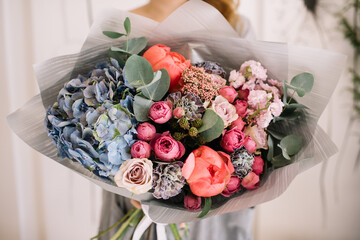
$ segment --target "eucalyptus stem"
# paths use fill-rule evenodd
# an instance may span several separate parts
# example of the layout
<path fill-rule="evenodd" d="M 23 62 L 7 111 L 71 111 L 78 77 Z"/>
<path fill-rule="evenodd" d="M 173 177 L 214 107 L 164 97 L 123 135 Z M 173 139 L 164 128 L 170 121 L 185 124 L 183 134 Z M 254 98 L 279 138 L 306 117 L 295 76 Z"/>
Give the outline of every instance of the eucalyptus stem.
<path fill-rule="evenodd" d="M 172 232 L 175 239 L 176 240 L 181 240 L 181 237 L 178 231 L 177 226 L 176 224 L 172 223 L 168 225 L 170 226 Z"/>
<path fill-rule="evenodd" d="M 268 109 L 269 106 L 269 104 L 270 106 L 269 101 L 264 108 L 260 108 L 259 104 L 258 103 L 258 108 L 253 114 L 248 117 L 248 120 L 250 120 L 256 116 L 257 116 L 258 113 L 264 110 Z"/>
<path fill-rule="evenodd" d="M 98 238 L 102 236 L 117 226 L 122 222 L 130 215 L 135 211 L 135 208 L 133 208 L 122 217 L 124 218 L 122 218 L 110 227 L 107 229 L 103 231 L 97 235 L 91 238 L 90 240 L 93 240 Z"/>
<path fill-rule="evenodd" d="M 136 208 L 128 219 L 123 223 L 119 229 L 115 234 L 116 235 L 112 236 L 110 240 L 116 240 L 124 234 L 129 226 L 133 218 L 137 216 L 140 211 L 141 213 L 142 209 L 138 209 Z"/>

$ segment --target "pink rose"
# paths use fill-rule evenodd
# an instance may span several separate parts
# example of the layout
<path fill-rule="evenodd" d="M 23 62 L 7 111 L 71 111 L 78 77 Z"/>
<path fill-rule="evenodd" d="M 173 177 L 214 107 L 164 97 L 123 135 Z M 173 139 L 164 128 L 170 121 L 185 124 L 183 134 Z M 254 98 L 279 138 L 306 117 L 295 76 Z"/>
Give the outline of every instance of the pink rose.
<path fill-rule="evenodd" d="M 200 210 L 201 206 L 201 197 L 196 196 L 192 194 L 191 194 L 184 196 L 184 207 L 188 210 L 194 211 L 199 210 Z"/>
<path fill-rule="evenodd" d="M 244 118 L 247 114 L 247 102 L 243 100 L 236 100 L 234 104 L 234 105 L 236 109 L 237 114 L 242 118 Z"/>
<path fill-rule="evenodd" d="M 155 127 L 151 124 L 146 122 L 140 124 L 137 129 L 137 136 L 139 140 L 147 141 L 151 141 L 155 135 L 156 131 Z"/>
<path fill-rule="evenodd" d="M 254 140 L 253 139 L 252 140 L 250 136 L 246 136 L 245 139 L 244 143 L 244 147 L 246 148 L 249 153 L 252 153 L 256 151 L 256 146 L 257 146 Z"/>
<path fill-rule="evenodd" d="M 237 128 L 234 128 L 230 130 L 225 132 L 225 133 L 221 140 L 220 144 L 222 148 L 228 152 L 232 153 L 236 149 L 241 148 L 244 144 L 245 135 L 241 130 Z"/>
<path fill-rule="evenodd" d="M 156 157 L 160 160 L 168 162 L 172 161 L 176 159 L 180 159 L 184 154 L 185 153 L 185 149 L 181 142 L 174 140 L 169 133 L 170 132 L 166 132 L 161 135 L 157 134 L 150 144 L 152 148 L 154 151 Z"/>
<path fill-rule="evenodd" d="M 182 107 L 176 107 L 173 111 L 173 116 L 178 119 L 180 119 L 183 115 L 184 117 L 185 111 Z"/>
<path fill-rule="evenodd" d="M 258 187 L 259 178 L 260 177 L 253 172 L 250 172 L 250 173 L 246 175 L 246 177 L 242 179 L 241 184 L 243 187 L 249 190 L 254 189 Z"/>
<path fill-rule="evenodd" d="M 149 118 L 155 122 L 155 123 L 162 124 L 167 122 L 172 116 L 172 112 L 170 107 L 167 103 L 163 101 L 158 101 L 160 102 L 156 102 L 150 107 L 149 114 Z"/>
<path fill-rule="evenodd" d="M 233 105 L 229 103 L 227 99 L 220 95 L 219 97 L 218 95 L 212 103 L 212 110 L 216 112 L 222 119 L 224 121 L 224 125 L 225 129 L 227 127 L 234 121 L 238 118 L 238 114 L 236 113 L 236 109 Z"/>
<path fill-rule="evenodd" d="M 258 150 L 259 149 L 266 149 L 268 148 L 267 143 L 267 133 L 263 130 L 265 129 L 260 128 L 255 125 L 251 127 L 249 126 L 245 128 L 244 133 L 248 136 L 250 136 L 255 142 Z"/>
<path fill-rule="evenodd" d="M 151 148 L 149 144 L 147 142 L 143 141 L 136 141 L 131 147 L 131 156 L 134 158 L 149 158 L 151 154 Z"/>
<path fill-rule="evenodd" d="M 236 89 L 240 88 L 245 82 L 245 78 L 241 73 L 236 71 L 237 70 L 232 70 L 230 73 L 229 80 L 230 86 L 231 86 Z"/>
<path fill-rule="evenodd" d="M 229 183 L 227 184 L 225 188 L 221 194 L 226 197 L 230 197 L 232 194 L 241 190 L 241 179 L 235 176 L 231 176 Z"/>
<path fill-rule="evenodd" d="M 235 100 L 238 94 L 234 88 L 229 86 L 226 86 L 224 87 L 219 90 L 219 94 L 228 100 L 229 103 L 233 103 Z"/>
<path fill-rule="evenodd" d="M 263 160 L 261 157 L 262 156 L 255 156 L 254 161 L 252 167 L 251 167 L 254 173 L 258 175 L 262 174 L 263 172 L 264 161 Z"/>
<path fill-rule="evenodd" d="M 236 127 L 241 130 L 243 130 L 244 127 L 246 123 L 245 123 L 241 117 L 239 117 L 239 118 L 231 123 L 230 128 L 231 129 L 235 128 Z"/>
<path fill-rule="evenodd" d="M 145 158 L 140 159 L 138 158 L 134 158 L 126 161 L 122 163 L 119 170 L 115 175 L 114 180 L 117 186 L 125 188 L 135 194 L 141 194 L 146 192 L 152 188 L 152 179 L 153 165 L 151 161 Z"/>

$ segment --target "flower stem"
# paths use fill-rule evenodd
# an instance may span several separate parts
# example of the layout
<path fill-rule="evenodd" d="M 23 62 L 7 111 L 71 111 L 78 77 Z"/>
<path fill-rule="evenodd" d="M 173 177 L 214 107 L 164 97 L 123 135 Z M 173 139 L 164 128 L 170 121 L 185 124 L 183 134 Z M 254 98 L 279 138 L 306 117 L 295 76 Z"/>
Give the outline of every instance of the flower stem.
<path fill-rule="evenodd" d="M 178 231 L 177 226 L 177 225 L 173 223 L 168 225 L 170 226 L 172 232 L 175 239 L 176 240 L 181 240 L 181 237 Z"/>
<path fill-rule="evenodd" d="M 122 236 L 126 231 L 133 219 L 134 218 L 138 215 L 139 212 L 142 212 L 142 209 L 138 209 L 136 208 L 128 219 L 123 223 L 119 229 L 115 234 L 116 235 L 112 236 L 110 240 L 116 240 Z"/>
<path fill-rule="evenodd" d="M 103 231 L 97 235 L 91 238 L 90 240 L 93 240 L 99 238 L 101 236 L 102 236 L 117 226 L 122 222 L 130 215 L 135 211 L 135 208 L 133 208 L 128 212 L 127 213 L 127 214 L 122 217 L 124 218 L 122 218 L 110 227 L 107 229 Z"/>

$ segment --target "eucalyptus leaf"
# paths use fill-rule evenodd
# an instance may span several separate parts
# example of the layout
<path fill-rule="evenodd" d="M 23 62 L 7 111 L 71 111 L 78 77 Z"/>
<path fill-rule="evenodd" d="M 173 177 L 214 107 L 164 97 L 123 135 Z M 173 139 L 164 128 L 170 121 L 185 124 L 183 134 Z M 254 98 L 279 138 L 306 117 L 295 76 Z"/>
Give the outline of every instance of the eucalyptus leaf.
<path fill-rule="evenodd" d="M 144 58 L 136 55 L 132 55 L 126 62 L 125 66 L 124 67 L 124 72 L 126 80 L 128 81 L 130 85 L 136 88 L 144 86 L 148 84 L 152 81 L 154 76 L 152 68 L 149 62 Z"/>
<path fill-rule="evenodd" d="M 220 137 L 224 129 L 224 124 L 223 120 L 219 117 L 213 126 L 209 129 L 200 133 L 201 136 L 205 138 L 206 142 L 210 142 L 219 137 Z"/>
<path fill-rule="evenodd" d="M 282 114 L 278 117 L 274 117 L 275 121 L 286 120 L 294 120 L 300 117 L 301 113 L 299 112 L 292 112 L 288 114 L 284 114 L 285 111 L 284 110 L 283 114 Z"/>
<path fill-rule="evenodd" d="M 125 35 L 126 34 L 110 31 L 103 31 L 103 34 L 108 37 L 114 39 L 119 38 Z"/>
<path fill-rule="evenodd" d="M 270 161 L 272 160 L 274 153 L 274 144 L 271 136 L 269 134 L 268 137 L 268 147 L 267 160 Z"/>
<path fill-rule="evenodd" d="M 280 140 L 285 137 L 284 136 L 284 135 L 273 130 L 268 128 L 267 131 L 270 135 L 276 139 Z"/>
<path fill-rule="evenodd" d="M 142 87 L 139 87 L 138 90 L 141 90 L 143 95 L 147 98 L 154 101 L 159 101 L 164 97 L 168 90 L 170 85 L 170 78 L 168 72 L 164 69 L 162 69 L 154 73 L 154 78 L 151 83 Z"/>
<path fill-rule="evenodd" d="M 294 155 L 299 152 L 302 147 L 302 137 L 298 135 L 294 134 L 292 134 L 283 138 L 280 142 L 279 147 L 281 147 L 282 150 L 286 152 L 287 153 L 283 156 L 285 157 Z"/>
<path fill-rule="evenodd" d="M 111 49 L 109 49 L 108 54 L 109 58 L 113 58 L 118 61 L 118 62 L 120 66 L 124 66 L 125 65 L 125 61 L 124 60 L 117 52 L 111 51 Z"/>
<path fill-rule="evenodd" d="M 124 22 L 124 26 L 126 33 L 127 36 L 129 36 L 131 32 L 131 26 L 130 19 L 127 17 Z"/>
<path fill-rule="evenodd" d="M 211 197 L 207 197 L 203 198 L 205 199 L 205 204 L 203 208 L 201 213 L 198 216 L 198 218 L 202 218 L 207 215 L 207 214 L 210 210 L 212 205 L 212 202 Z"/>
<path fill-rule="evenodd" d="M 212 110 L 208 108 L 203 116 L 202 121 L 202 125 L 198 130 L 199 133 L 203 132 L 213 127 L 217 122 L 220 117 L 219 115 Z"/>
<path fill-rule="evenodd" d="M 290 109 L 303 108 L 308 109 L 308 107 L 302 104 L 294 103 L 290 104 L 285 105 L 286 109 Z"/>
<path fill-rule="evenodd" d="M 287 84 L 287 87 L 292 89 L 296 91 L 299 96 L 302 97 L 307 93 L 309 93 L 312 89 L 314 82 L 314 78 L 312 74 L 304 72 L 297 75 L 291 80 L 290 84 Z"/>
<path fill-rule="evenodd" d="M 138 54 L 145 48 L 147 43 L 147 39 L 145 37 L 142 37 L 138 38 L 134 38 L 127 41 L 121 48 L 117 47 L 111 47 L 111 50 L 114 51 L 119 52 L 123 54 L 128 55 L 130 56 L 134 54 Z"/>
<path fill-rule="evenodd" d="M 154 102 L 146 98 L 140 94 L 139 94 L 134 97 L 134 101 L 133 106 L 135 117 L 138 121 L 143 122 L 148 121 L 149 119 L 148 117 L 150 108 Z"/>
<path fill-rule="evenodd" d="M 286 157 L 285 159 L 281 153 L 280 155 L 278 155 L 272 158 L 271 162 L 274 167 L 282 167 L 291 163 L 291 160 L 287 160 Z"/>
<path fill-rule="evenodd" d="M 287 104 L 287 84 L 284 78 L 283 81 L 283 101 L 284 105 Z"/>

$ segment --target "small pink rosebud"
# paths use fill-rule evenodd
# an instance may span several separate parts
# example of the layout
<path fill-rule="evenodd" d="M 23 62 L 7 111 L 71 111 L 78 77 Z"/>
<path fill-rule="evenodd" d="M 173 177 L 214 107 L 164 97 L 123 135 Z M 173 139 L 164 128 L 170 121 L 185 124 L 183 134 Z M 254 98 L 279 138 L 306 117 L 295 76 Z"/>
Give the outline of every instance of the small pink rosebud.
<path fill-rule="evenodd" d="M 256 151 L 256 147 L 257 147 L 256 143 L 250 136 L 246 136 L 245 139 L 244 143 L 244 147 L 246 148 L 249 153 L 252 153 Z"/>
<path fill-rule="evenodd" d="M 236 100 L 233 105 L 234 105 L 236 109 L 236 113 L 242 118 L 244 118 L 246 116 L 247 106 L 247 102 L 243 100 Z"/>
<path fill-rule="evenodd" d="M 258 186 L 259 178 L 260 177 L 253 172 L 250 172 L 250 173 L 246 175 L 246 177 L 242 179 L 241 184 L 243 187 L 249 190 L 256 189 Z"/>
<path fill-rule="evenodd" d="M 264 162 L 262 158 L 260 157 L 262 156 L 255 156 L 254 161 L 252 167 L 251 167 L 254 173 L 258 175 L 262 174 L 263 172 Z"/>
<path fill-rule="evenodd" d="M 232 130 L 226 131 L 221 140 L 220 144 L 223 149 L 230 153 L 232 153 L 236 150 L 235 149 L 243 147 L 245 135 L 241 130 L 237 128 L 233 128 Z"/>
<path fill-rule="evenodd" d="M 147 141 L 151 141 L 154 137 L 156 132 L 156 128 L 151 124 L 146 122 L 140 124 L 137 129 L 137 136 L 139 140 Z"/>
<path fill-rule="evenodd" d="M 200 209 L 201 207 L 201 197 L 196 196 L 192 194 L 191 194 L 184 196 L 184 205 L 187 210 L 195 211 Z"/>
<path fill-rule="evenodd" d="M 241 117 L 239 117 L 239 118 L 231 123 L 230 128 L 231 129 L 235 128 L 236 127 L 241 130 L 243 130 L 244 127 L 246 123 L 245 123 Z"/>
<path fill-rule="evenodd" d="M 152 119 L 155 123 L 162 124 L 167 122 L 172 116 L 172 112 L 170 106 L 164 101 L 160 101 L 152 104 L 149 111 L 149 118 Z"/>
<path fill-rule="evenodd" d="M 231 176 L 229 183 L 226 186 L 224 190 L 221 194 L 226 197 L 230 197 L 232 194 L 241 190 L 241 179 L 235 176 Z"/>
<path fill-rule="evenodd" d="M 219 90 L 219 94 L 224 97 L 224 98 L 228 100 L 229 103 L 233 103 L 234 101 L 238 95 L 238 94 L 234 88 L 230 86 L 226 86 L 224 87 Z"/>
<path fill-rule="evenodd" d="M 182 107 L 178 107 L 174 109 L 173 112 L 173 116 L 178 119 L 180 119 L 183 115 L 184 117 L 185 112 L 183 108 Z"/>
<path fill-rule="evenodd" d="M 136 141 L 131 147 L 131 156 L 134 158 L 149 158 L 151 154 L 151 149 L 150 145 L 146 142 L 142 141 Z"/>

